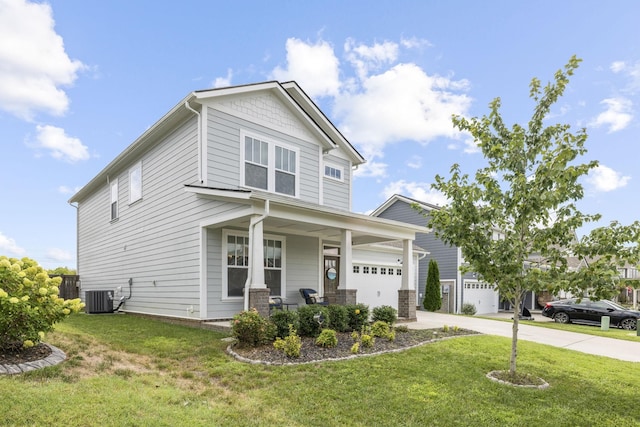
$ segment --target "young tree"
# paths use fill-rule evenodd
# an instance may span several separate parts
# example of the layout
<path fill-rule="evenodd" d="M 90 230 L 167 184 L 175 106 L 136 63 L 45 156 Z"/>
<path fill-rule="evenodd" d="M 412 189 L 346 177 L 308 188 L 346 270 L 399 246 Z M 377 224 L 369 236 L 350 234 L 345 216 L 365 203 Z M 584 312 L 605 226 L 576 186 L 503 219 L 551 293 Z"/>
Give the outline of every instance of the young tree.
<path fill-rule="evenodd" d="M 433 186 L 449 199 L 448 205 L 441 209 L 432 211 L 430 225 L 444 242 L 461 247 L 466 263 L 464 270 L 477 272 L 484 281 L 495 284 L 499 292 L 518 310 L 526 291 L 558 290 L 565 289 L 581 295 L 586 291 L 600 298 L 610 295 L 615 288 L 616 262 L 637 259 L 637 243 L 627 252 L 620 252 L 626 241 L 637 241 L 638 223 L 626 228 L 613 223 L 610 233 L 597 229 L 581 242 L 576 238 L 576 230 L 586 223 L 598 220 L 601 216 L 584 214 L 574 204 L 583 197 L 583 188 L 578 180 L 599 164 L 595 161 L 581 164 L 574 160 L 585 153 L 586 129 L 571 134 L 569 124 L 543 126 L 551 107 L 563 93 L 572 75 L 582 61 L 573 56 L 564 68 L 555 72 L 555 80 L 542 88 L 539 79 L 531 79 L 530 96 L 536 104 L 531 118 L 525 126 L 517 124 L 508 129 L 500 114 L 501 100 L 497 98 L 491 102 L 489 116 L 469 119 L 458 116 L 453 118 L 454 127 L 473 135 L 487 162 L 487 166 L 476 171 L 474 180 L 461 172 L 459 165 L 453 164 L 449 180 L 437 175 Z M 576 272 L 568 269 L 566 258 L 571 255 L 585 259 L 598 254 L 598 262 L 589 264 L 588 268 Z M 510 366 L 509 371 L 513 376 L 516 372 L 518 316 L 514 314 Z"/>
<path fill-rule="evenodd" d="M 431 311 L 438 311 L 441 307 L 440 277 L 438 265 L 436 260 L 431 259 L 429 263 L 423 305 L 426 310 Z"/>

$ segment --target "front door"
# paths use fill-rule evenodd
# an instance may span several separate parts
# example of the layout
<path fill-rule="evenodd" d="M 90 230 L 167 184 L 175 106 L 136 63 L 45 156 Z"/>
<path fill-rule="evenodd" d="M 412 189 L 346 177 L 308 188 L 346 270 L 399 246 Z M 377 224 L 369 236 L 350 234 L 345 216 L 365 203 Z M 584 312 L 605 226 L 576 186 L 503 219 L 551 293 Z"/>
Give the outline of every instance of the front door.
<path fill-rule="evenodd" d="M 326 300 L 331 304 L 336 304 L 336 292 L 339 280 L 340 257 L 335 256 L 324 255 L 324 295 Z"/>

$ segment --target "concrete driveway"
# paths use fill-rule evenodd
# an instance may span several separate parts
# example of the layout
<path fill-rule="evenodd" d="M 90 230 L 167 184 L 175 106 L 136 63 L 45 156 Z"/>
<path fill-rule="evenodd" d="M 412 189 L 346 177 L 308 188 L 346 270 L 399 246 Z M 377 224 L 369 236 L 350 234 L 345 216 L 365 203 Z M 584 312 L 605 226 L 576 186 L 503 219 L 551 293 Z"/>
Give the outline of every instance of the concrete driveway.
<path fill-rule="evenodd" d="M 544 328 L 532 326 L 531 323 L 548 321 L 539 314 L 533 313 L 535 321 L 525 321 L 520 323 L 518 336 L 519 340 L 524 340 L 582 352 L 589 354 L 598 355 L 631 362 L 640 362 L 640 342 L 635 342 Z M 410 329 L 425 329 L 442 327 L 443 325 L 456 326 L 490 335 L 494 335 L 511 338 L 512 334 L 512 323 L 498 320 L 491 320 L 475 317 L 418 311 L 416 322 L 405 323 Z M 511 319 L 512 313 L 501 315 Z M 635 335 L 635 331 L 628 332 Z"/>

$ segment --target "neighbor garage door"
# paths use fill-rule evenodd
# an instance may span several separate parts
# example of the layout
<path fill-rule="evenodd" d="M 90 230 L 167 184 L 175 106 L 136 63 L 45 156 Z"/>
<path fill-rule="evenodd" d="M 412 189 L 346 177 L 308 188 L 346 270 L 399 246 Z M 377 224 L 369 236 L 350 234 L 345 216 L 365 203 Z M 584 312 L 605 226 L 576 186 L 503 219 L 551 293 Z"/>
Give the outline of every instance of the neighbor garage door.
<path fill-rule="evenodd" d="M 476 314 L 482 314 L 497 313 L 498 309 L 498 294 L 493 285 L 477 281 L 478 280 L 464 280 L 463 299 L 463 303 L 468 303 L 473 304 L 476 308 Z"/>

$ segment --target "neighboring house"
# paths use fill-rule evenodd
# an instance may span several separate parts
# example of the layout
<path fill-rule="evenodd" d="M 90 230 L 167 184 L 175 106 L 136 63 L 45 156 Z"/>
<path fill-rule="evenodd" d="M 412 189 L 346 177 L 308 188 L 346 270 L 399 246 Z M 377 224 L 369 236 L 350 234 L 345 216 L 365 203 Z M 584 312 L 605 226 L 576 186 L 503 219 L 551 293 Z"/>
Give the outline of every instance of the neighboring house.
<path fill-rule="evenodd" d="M 417 291 L 417 305 L 421 306 L 425 290 L 429 262 L 432 258 L 438 263 L 442 293 L 442 306 L 441 311 L 452 313 L 460 313 L 463 303 L 470 303 L 475 306 L 478 314 L 495 313 L 499 310 L 499 296 L 493 285 L 479 281 L 474 273 L 467 273 L 463 275 L 459 270 L 464 261 L 460 247 L 447 245 L 426 228 L 429 222 L 428 213 L 440 207 L 400 195 L 393 195 L 379 207 L 370 214 L 375 217 L 400 221 L 424 227 L 423 232 L 417 233 L 415 244 L 426 249 L 430 252 L 419 261 L 419 269 Z M 426 217 L 418 210 L 413 208 L 414 203 L 428 216 Z"/>
<path fill-rule="evenodd" d="M 389 250 L 394 258 L 403 260 L 401 280 L 394 284 L 395 302 L 401 317 L 415 317 L 415 297 L 414 278 L 412 241 L 421 227 L 351 212 L 352 170 L 365 161 L 295 82 L 271 82 L 192 92 L 138 138 L 70 199 L 77 208 L 78 240 L 78 273 L 81 279 L 81 298 L 89 290 L 116 290 L 116 298 L 131 295 L 123 307 L 124 311 L 198 320 L 227 319 L 243 309 L 255 306 L 262 314 L 268 313 L 268 295 L 285 297 L 286 302 L 304 304 L 298 289 L 312 287 L 331 300 L 341 304 L 358 302 L 359 286 L 366 284 L 353 273 L 354 249 L 385 242 L 401 242 L 402 250 Z M 334 265 L 338 273 L 335 280 L 325 281 L 326 271 Z"/>

